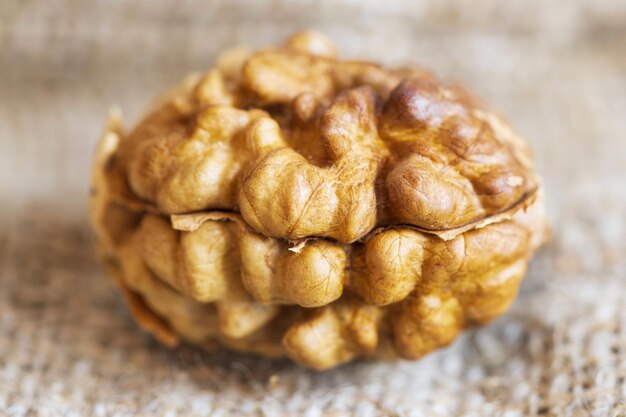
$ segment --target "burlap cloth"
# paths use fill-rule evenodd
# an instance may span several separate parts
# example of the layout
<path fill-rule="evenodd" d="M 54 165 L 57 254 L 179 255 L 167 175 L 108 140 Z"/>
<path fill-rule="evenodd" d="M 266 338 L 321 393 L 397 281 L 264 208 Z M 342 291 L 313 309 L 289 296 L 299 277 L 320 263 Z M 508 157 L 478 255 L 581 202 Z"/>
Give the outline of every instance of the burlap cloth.
<path fill-rule="evenodd" d="M 625 416 L 626 408 L 626 3 L 622 0 L 589 1 L 483 0 L 468 2 L 374 1 L 156 1 L 123 2 L 23 1 L 1 1 L 0 7 L 0 414 L 10 416 L 240 416 L 347 416 Z M 555 237 L 534 263 L 512 312 L 484 329 L 466 334 L 451 347 L 417 362 L 355 363 L 320 375 L 291 365 L 224 353 L 206 354 L 187 346 L 170 352 L 138 330 L 93 256 L 85 212 L 90 157 L 110 104 L 118 102 L 132 123 L 152 96 L 190 71 L 209 67 L 218 50 L 238 42 L 255 46 L 275 43 L 292 31 L 307 27 L 319 28 L 336 40 L 344 56 L 365 56 L 390 63 L 419 62 L 450 79 L 461 80 L 504 111 L 534 146 L 538 169 L 544 176 Z"/>

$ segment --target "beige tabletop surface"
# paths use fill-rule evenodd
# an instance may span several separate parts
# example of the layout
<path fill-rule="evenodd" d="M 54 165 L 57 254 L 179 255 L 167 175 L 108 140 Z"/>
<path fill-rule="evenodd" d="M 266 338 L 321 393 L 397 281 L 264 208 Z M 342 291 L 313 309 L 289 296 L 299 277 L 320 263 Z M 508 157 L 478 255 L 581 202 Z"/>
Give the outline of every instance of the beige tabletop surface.
<path fill-rule="evenodd" d="M 447 1 L 397 0 L 193 1 L 139 0 L 135 1 L 1 0 L 0 5 L 0 416 L 436 416 L 626 416 L 626 0 L 497 0 Z M 363 57 L 391 64 L 418 63 L 448 79 L 462 82 L 504 112 L 534 148 L 537 168 L 545 180 L 548 209 L 554 229 L 553 239 L 533 262 L 518 300 L 510 313 L 483 329 L 468 332 L 448 348 L 416 362 L 354 363 L 323 374 L 306 371 L 294 365 L 221 352 L 208 354 L 187 346 L 170 351 L 139 330 L 94 257 L 86 213 L 90 159 L 110 105 L 119 104 L 129 127 L 154 96 L 189 72 L 209 69 L 219 50 L 242 43 L 253 47 L 278 43 L 293 31 L 307 28 L 319 29 L 335 40 L 344 57 Z"/>

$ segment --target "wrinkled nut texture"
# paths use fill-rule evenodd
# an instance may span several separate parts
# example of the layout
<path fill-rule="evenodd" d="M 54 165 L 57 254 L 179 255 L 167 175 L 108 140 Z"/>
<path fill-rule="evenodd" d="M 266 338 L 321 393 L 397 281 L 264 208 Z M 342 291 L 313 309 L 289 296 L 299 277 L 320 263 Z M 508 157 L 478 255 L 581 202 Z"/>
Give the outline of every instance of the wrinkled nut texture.
<path fill-rule="evenodd" d="M 191 76 L 157 103 L 141 123 L 127 135 L 121 130 L 119 116 L 114 114 L 100 144 L 94 161 L 91 215 L 100 253 L 141 325 L 166 344 L 174 345 L 181 339 L 207 346 L 217 343 L 239 351 L 274 357 L 286 356 L 313 369 L 327 369 L 357 357 L 395 354 L 414 359 L 451 342 L 464 326 L 488 322 L 505 311 L 513 301 L 531 255 L 545 239 L 547 229 L 538 177 L 534 174 L 527 145 L 499 117 L 460 88 L 444 86 L 420 69 L 387 69 L 373 63 L 337 60 L 334 46 L 321 35 L 307 32 L 294 35 L 283 47 L 250 53 L 238 48 L 219 58 L 216 68 L 201 76 Z"/>

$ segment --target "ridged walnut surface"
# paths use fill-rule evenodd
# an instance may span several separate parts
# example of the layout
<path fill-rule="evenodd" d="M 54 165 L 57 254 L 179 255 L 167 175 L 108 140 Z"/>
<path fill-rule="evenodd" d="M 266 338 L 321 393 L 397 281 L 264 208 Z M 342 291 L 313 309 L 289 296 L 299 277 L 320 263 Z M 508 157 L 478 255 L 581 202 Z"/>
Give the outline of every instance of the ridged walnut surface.
<path fill-rule="evenodd" d="M 114 115 L 98 149 L 94 169 L 91 213 L 101 252 L 110 273 L 116 278 L 140 324 L 169 346 L 182 339 L 207 346 L 217 342 L 232 349 L 274 357 L 285 355 L 310 368 L 327 369 L 360 356 L 397 356 L 414 359 L 451 342 L 464 326 L 486 322 L 500 315 L 513 302 L 530 257 L 547 235 L 539 181 L 533 172 L 528 147 L 502 119 L 458 87 L 443 86 L 425 71 L 414 69 L 387 69 L 372 63 L 336 60 L 333 44 L 318 34 L 304 33 L 294 35 L 283 47 L 250 54 L 238 49 L 225 54 L 208 74 L 191 77 L 161 100 L 131 133 L 122 133 L 118 116 Z"/>

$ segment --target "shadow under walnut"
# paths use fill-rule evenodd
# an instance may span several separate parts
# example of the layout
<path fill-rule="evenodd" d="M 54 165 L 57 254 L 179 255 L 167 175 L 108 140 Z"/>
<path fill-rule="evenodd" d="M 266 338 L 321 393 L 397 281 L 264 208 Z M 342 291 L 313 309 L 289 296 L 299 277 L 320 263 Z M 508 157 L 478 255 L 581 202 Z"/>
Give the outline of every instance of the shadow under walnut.
<path fill-rule="evenodd" d="M 503 120 L 459 87 L 447 87 L 419 68 L 388 69 L 373 63 L 337 60 L 333 44 L 317 33 L 298 33 L 281 47 L 250 53 L 237 50 L 226 53 L 212 70 L 201 76 L 192 76 L 156 103 L 145 119 L 130 133 L 122 132 L 119 114 L 112 116 L 94 161 L 91 217 L 102 259 L 120 287 L 139 323 L 164 343 L 173 347 L 181 338 L 198 345 L 217 342 L 231 349 L 271 357 L 286 356 L 305 366 L 322 370 L 364 356 L 417 358 L 452 341 L 463 327 L 484 323 L 503 313 L 513 302 L 531 256 L 548 236 L 539 180 L 533 170 L 528 147 Z"/>

